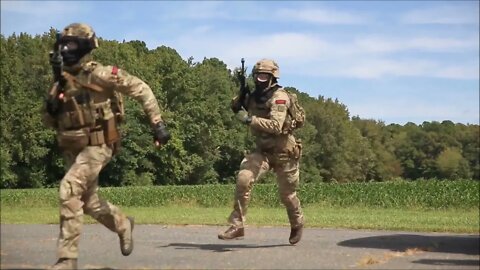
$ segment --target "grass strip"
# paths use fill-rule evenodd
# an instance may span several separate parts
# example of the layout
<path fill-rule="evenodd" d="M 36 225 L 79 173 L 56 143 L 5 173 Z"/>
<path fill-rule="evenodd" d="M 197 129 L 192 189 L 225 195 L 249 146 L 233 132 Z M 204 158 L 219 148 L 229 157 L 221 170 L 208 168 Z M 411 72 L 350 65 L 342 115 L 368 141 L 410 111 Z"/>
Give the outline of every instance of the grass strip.
<path fill-rule="evenodd" d="M 414 209 L 396 209 L 353 207 L 344 208 L 319 205 L 311 205 L 304 207 L 306 227 L 363 229 L 432 232 L 479 233 L 479 214 L 478 209 L 450 209 L 436 210 Z M 137 224 L 191 225 L 227 225 L 226 220 L 232 208 L 227 207 L 168 206 L 167 206 L 158 207 L 121 207 L 126 214 L 134 216 Z M 0 214 L 2 224 L 58 224 L 58 208 L 52 207 L 25 208 L 20 207 L 2 206 Z M 250 207 L 246 223 L 251 226 L 289 226 L 285 208 Z M 89 224 L 97 222 L 89 216 L 85 216 L 85 223 Z"/>

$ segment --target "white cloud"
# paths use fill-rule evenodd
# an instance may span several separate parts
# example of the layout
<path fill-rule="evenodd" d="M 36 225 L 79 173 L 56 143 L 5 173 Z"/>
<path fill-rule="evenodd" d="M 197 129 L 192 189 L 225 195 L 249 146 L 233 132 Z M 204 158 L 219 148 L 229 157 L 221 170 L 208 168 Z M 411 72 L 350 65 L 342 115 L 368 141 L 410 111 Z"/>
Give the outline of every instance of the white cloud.
<path fill-rule="evenodd" d="M 456 104 L 434 103 L 427 100 L 420 100 L 415 98 L 407 99 L 401 97 L 394 99 L 390 98 L 386 99 L 378 99 L 372 100 L 368 103 L 359 103 L 351 104 L 347 107 L 352 117 L 357 115 L 364 119 L 371 119 L 382 120 L 388 124 L 392 123 L 405 124 L 410 121 L 420 125 L 424 121 L 438 121 L 449 120 L 456 122 L 475 124 L 479 124 L 479 120 L 478 111 L 471 108 L 467 109 L 462 107 L 458 101 Z M 376 106 L 371 106 L 372 102 Z"/>
<path fill-rule="evenodd" d="M 187 20 L 195 20 L 218 19 L 232 19 L 233 17 L 227 8 L 226 3 L 221 1 L 192 1 L 184 2 L 180 1 L 175 3 L 167 3 L 159 2 L 157 8 L 159 9 L 161 14 L 158 18 L 160 20 L 165 21 L 182 19 Z M 163 10 L 163 6 L 168 6 L 168 9 Z"/>
<path fill-rule="evenodd" d="M 359 50 L 363 50 L 364 52 L 383 53 L 388 53 L 408 50 L 412 50 L 434 52 L 451 52 L 465 50 L 478 50 L 479 43 L 478 38 L 462 39 L 447 38 L 427 37 L 409 37 L 399 38 L 377 37 L 366 37 L 364 38 L 360 38 L 354 41 L 355 44 Z"/>
<path fill-rule="evenodd" d="M 288 21 L 292 20 L 312 23 L 327 24 L 363 24 L 368 22 L 370 20 L 368 18 L 356 15 L 351 13 L 325 9 L 312 8 L 303 8 L 299 9 L 280 9 L 274 12 L 275 15 L 282 18 L 283 20 Z"/>
<path fill-rule="evenodd" d="M 179 49 L 184 57 L 194 56 L 197 59 L 203 59 L 203 57 L 216 57 L 221 59 L 231 67 L 238 66 L 238 61 L 239 57 L 244 57 L 248 62 L 252 62 L 264 57 L 277 59 L 277 61 L 286 62 L 301 63 L 317 57 L 323 53 L 327 48 L 327 44 L 319 38 L 311 35 L 292 33 L 282 33 L 267 35 L 254 36 L 250 35 L 247 39 L 240 39 L 236 36 L 226 33 L 219 35 L 212 33 L 202 33 L 202 38 L 192 32 L 175 41 Z M 195 44 L 195 46 L 190 45 Z"/>
<path fill-rule="evenodd" d="M 479 80 L 479 67 L 474 65 L 464 64 L 447 64 L 437 60 L 407 59 L 390 59 L 386 58 L 368 59 L 362 59 L 361 58 L 348 60 L 342 59 L 336 63 L 332 61 L 330 65 L 312 65 L 302 72 L 311 76 L 318 76 L 318 74 L 325 76 L 341 77 L 363 79 L 375 79 L 387 77 L 424 77 L 435 78 Z"/>
<path fill-rule="evenodd" d="M 359 39 L 350 43 L 329 42 L 321 38 L 317 34 L 299 33 L 278 33 L 267 35 L 249 35 L 247 39 L 238 39 L 238 36 L 228 33 L 221 33 L 209 31 L 198 33 L 194 31 L 187 34 L 171 43 L 185 59 L 191 56 L 198 60 L 207 57 L 216 57 L 223 60 L 230 68 L 237 67 L 239 58 L 244 57 L 248 63 L 253 63 L 261 58 L 273 58 L 281 65 L 282 73 L 307 75 L 316 77 L 321 76 L 328 76 L 365 79 L 372 79 L 381 78 L 386 76 L 403 77 L 415 76 L 420 77 L 459 79 L 479 79 L 479 67 L 471 62 L 449 62 L 444 59 L 409 55 L 409 56 L 394 54 L 407 50 L 421 52 L 427 51 L 454 52 L 462 53 L 462 50 L 471 49 L 476 46 L 474 42 L 467 40 L 446 39 L 425 37 L 419 38 L 415 37 L 410 39 L 406 38 L 400 39 L 396 42 L 391 39 L 379 37 Z"/>
<path fill-rule="evenodd" d="M 331 67 L 322 71 L 333 76 L 341 76 L 353 78 L 368 79 L 380 78 L 386 76 L 411 76 L 428 75 L 428 71 L 432 70 L 435 64 L 428 61 L 416 60 L 402 60 L 374 59 L 367 59 L 369 60 L 356 61 L 352 61 L 348 63 L 344 63 L 341 65 L 334 68 Z"/>
<path fill-rule="evenodd" d="M 433 75 L 436 77 L 442 78 L 457 79 L 479 79 L 479 69 L 478 65 L 474 66 L 450 66 L 442 68 L 437 69 Z"/>
<path fill-rule="evenodd" d="M 429 9 L 413 10 L 405 14 L 401 17 L 400 21 L 407 24 L 474 24 L 479 25 L 479 7 L 477 1 L 471 1 L 469 6 L 464 5 L 456 6 L 451 5 L 449 6 L 442 6 L 434 7 Z"/>
<path fill-rule="evenodd" d="M 72 22 L 84 22 L 77 19 L 83 18 L 84 12 L 89 10 L 90 6 L 88 2 L 60 1 L 1 1 L 1 15 L 2 34 L 10 35 L 10 34 L 23 32 L 31 34 L 38 34 L 48 32 L 50 27 L 58 29 Z"/>
<path fill-rule="evenodd" d="M 2 12 L 10 12 L 29 15 L 47 18 L 60 14 L 63 16 L 66 14 L 72 14 L 81 10 L 84 10 L 85 6 L 84 4 L 80 4 L 76 2 L 70 1 L 5 1 L 1 1 L 1 6 Z"/>
<path fill-rule="evenodd" d="M 324 76 L 370 79 L 388 76 L 420 76 L 434 78 L 479 79 L 478 56 L 478 35 L 461 39 L 432 36 L 387 36 L 371 35 L 367 27 L 346 40 L 326 40 L 330 35 L 324 35 L 314 28 L 306 27 L 304 32 L 274 32 L 282 28 L 264 33 L 261 28 L 240 28 L 242 32 L 234 32 L 228 23 L 237 24 L 231 20 L 242 20 L 246 24 L 254 20 L 263 20 L 271 25 L 281 19 L 286 21 L 331 24 L 355 24 L 369 22 L 367 17 L 331 9 L 301 7 L 297 8 L 264 9 L 265 3 L 241 2 L 236 5 L 219 1 L 200 2 L 190 2 L 171 3 L 163 2 L 147 3 L 150 9 L 158 8 L 168 15 L 173 24 L 161 24 L 152 28 L 151 21 L 146 20 L 147 28 L 121 26 L 119 31 L 109 31 L 108 24 L 102 24 L 102 37 L 145 41 L 150 49 L 166 44 L 175 49 L 186 59 L 192 55 L 197 61 L 207 57 L 215 57 L 221 59 L 231 68 L 238 66 L 240 57 L 244 57 L 251 66 L 259 59 L 266 57 L 276 59 L 281 66 L 283 72 L 290 74 L 307 74 L 313 77 Z M 2 14 L 7 11 L 20 19 L 14 24 L 9 20 L 9 28 L 25 29 L 40 28 L 37 33 L 48 31 L 45 22 L 51 25 L 64 26 L 53 14 L 63 14 L 76 13 L 79 18 L 79 10 L 91 16 L 96 12 L 93 2 L 48 2 L 2 1 Z M 423 11 L 422 15 L 429 14 L 444 15 L 443 18 L 454 18 L 445 14 L 456 14 L 466 8 L 452 9 L 439 8 Z M 473 51 L 477 52 L 476 57 L 467 63 L 455 59 L 457 53 L 463 58 Z M 448 62 L 440 53 L 437 58 L 422 55 L 423 52 L 450 53 Z M 411 23 L 420 14 L 412 11 L 408 17 Z M 199 19 L 193 23 L 181 24 L 186 21 L 178 18 Z M 269 12 L 272 16 L 260 16 Z M 33 22 L 42 20 L 42 25 Z M 243 13 L 250 9 L 253 13 Z M 214 22 L 208 20 L 213 18 L 218 20 Z M 132 10 L 132 15 L 139 11 Z"/>
<path fill-rule="evenodd" d="M 366 16 L 361 16 L 353 13 L 324 8 L 311 8 L 307 6 L 303 7 L 289 8 L 277 8 L 269 2 L 254 2 L 244 1 L 232 3 L 227 1 L 180 2 L 174 4 L 176 9 L 161 10 L 162 14 L 158 18 L 159 20 L 166 21 L 173 19 L 196 20 L 216 20 L 239 21 L 274 21 L 279 23 L 292 21 L 299 22 L 319 24 L 346 25 L 344 24 L 364 24 L 371 20 Z M 161 9 L 162 2 L 159 7 Z"/>

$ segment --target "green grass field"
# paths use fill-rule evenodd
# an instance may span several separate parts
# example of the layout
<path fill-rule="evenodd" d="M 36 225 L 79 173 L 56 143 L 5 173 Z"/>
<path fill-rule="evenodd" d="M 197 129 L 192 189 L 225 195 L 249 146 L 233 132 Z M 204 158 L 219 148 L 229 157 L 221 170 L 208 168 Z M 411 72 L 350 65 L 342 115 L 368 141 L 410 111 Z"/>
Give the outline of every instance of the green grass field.
<path fill-rule="evenodd" d="M 479 233 L 479 216 L 478 209 L 462 210 L 455 209 L 445 210 L 406 210 L 398 209 L 360 208 L 353 207 L 345 208 L 309 205 L 304 207 L 306 227 L 390 230 L 434 232 Z M 162 206 L 158 207 L 123 207 L 122 210 L 128 215 L 134 216 L 137 224 L 193 225 L 226 225 L 226 219 L 232 208 L 219 207 Z M 25 208 L 7 206 L 9 207 L 1 207 L 1 224 L 58 224 L 58 209 L 53 207 Z M 247 225 L 254 226 L 289 226 L 285 209 L 279 208 L 250 207 L 247 217 Z M 92 223 L 97 222 L 86 215 L 85 223 Z"/>
<path fill-rule="evenodd" d="M 479 233 L 479 217 L 480 185 L 478 181 L 466 180 L 444 181 L 432 179 L 428 180 L 337 184 L 332 183 L 302 184 L 298 192 L 304 209 L 307 227 L 369 229 L 442 232 Z M 234 185 L 198 185 L 196 186 L 158 186 L 112 187 L 101 188 L 99 194 L 105 199 L 122 208 L 126 214 L 134 216 L 138 224 L 193 225 L 226 225 L 226 219 L 232 209 Z M 36 189 L 0 190 L 1 207 L 0 214 L 2 224 L 58 224 L 58 190 L 54 188 Z M 258 226 L 289 226 L 286 212 L 278 198 L 277 186 L 273 184 L 258 184 L 254 187 L 247 217 L 247 225 Z M 93 219 L 86 217 L 85 223 L 94 223 Z"/>

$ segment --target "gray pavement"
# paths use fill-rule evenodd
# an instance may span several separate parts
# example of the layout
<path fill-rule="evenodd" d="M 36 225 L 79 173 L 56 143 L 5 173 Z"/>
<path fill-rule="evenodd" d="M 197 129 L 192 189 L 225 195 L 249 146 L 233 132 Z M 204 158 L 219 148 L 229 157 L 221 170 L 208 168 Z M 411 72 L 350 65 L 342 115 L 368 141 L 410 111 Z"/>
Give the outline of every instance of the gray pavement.
<path fill-rule="evenodd" d="M 85 225 L 80 242 L 79 267 L 83 269 L 479 269 L 479 235 L 356 230 L 336 229 L 306 228 L 301 242 L 295 246 L 288 245 L 289 227 L 247 227 L 245 239 L 241 240 L 224 241 L 217 239 L 217 234 L 227 228 L 215 226 L 188 226 L 134 225 L 135 249 L 129 257 L 121 256 L 117 235 L 100 225 Z M 58 225 L 13 225 L 1 224 L 1 269 L 20 269 L 45 268 L 56 260 L 56 241 L 58 233 Z"/>

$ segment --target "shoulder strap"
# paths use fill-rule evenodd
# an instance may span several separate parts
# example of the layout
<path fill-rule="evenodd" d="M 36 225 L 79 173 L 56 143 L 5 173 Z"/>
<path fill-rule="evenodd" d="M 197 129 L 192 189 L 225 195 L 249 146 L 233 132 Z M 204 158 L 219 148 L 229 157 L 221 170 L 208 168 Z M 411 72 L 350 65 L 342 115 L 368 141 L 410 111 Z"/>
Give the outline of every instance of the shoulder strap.
<path fill-rule="evenodd" d="M 104 89 L 98 85 L 89 83 L 87 84 L 79 81 L 76 77 L 72 75 L 67 72 L 63 72 L 63 74 L 62 74 L 65 78 L 66 79 L 72 82 L 80 85 L 85 88 L 98 92 L 103 92 Z"/>

